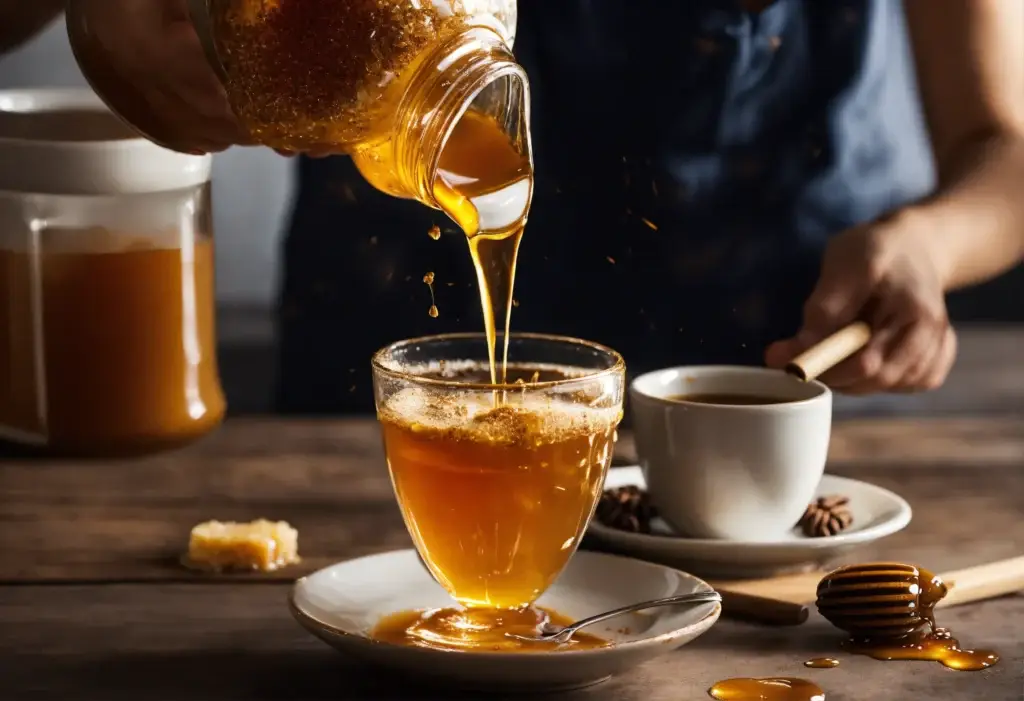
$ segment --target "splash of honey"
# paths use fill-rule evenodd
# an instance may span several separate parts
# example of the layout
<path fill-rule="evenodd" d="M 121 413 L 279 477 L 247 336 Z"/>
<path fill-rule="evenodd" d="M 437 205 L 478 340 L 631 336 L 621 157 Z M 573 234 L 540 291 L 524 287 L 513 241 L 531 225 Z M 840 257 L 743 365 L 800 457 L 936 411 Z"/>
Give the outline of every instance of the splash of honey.
<path fill-rule="evenodd" d="M 438 318 L 439 314 L 438 308 L 437 308 L 434 288 L 435 276 L 433 272 L 427 272 L 423 278 L 423 283 L 426 284 L 429 290 L 431 298 L 431 305 L 428 311 L 428 315 L 432 318 Z"/>

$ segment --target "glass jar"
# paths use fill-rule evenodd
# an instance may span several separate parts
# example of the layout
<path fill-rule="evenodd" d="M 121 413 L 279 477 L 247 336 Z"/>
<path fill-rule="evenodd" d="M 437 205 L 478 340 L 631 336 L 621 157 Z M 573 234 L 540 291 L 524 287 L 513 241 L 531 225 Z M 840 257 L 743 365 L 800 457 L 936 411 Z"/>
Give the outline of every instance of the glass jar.
<path fill-rule="evenodd" d="M 0 92 L 0 323 L 0 438 L 51 455 L 98 457 L 143 454 L 185 444 L 211 431 L 221 422 L 226 408 L 217 368 L 214 317 L 214 265 L 210 201 L 211 158 L 171 152 L 136 136 L 89 91 L 28 90 Z"/>
<path fill-rule="evenodd" d="M 387 194 L 416 200 L 449 211 L 434 193 L 441 153 L 456 125 L 469 109 L 492 119 L 520 155 L 530 159 L 528 80 L 512 53 L 517 17 L 516 0 L 187 0 L 192 21 L 213 69 L 221 78 L 233 110 L 255 143 L 286 150 L 324 150 L 348 153 L 370 183 Z M 173 145 L 173 136 L 161 132 L 156 119 L 149 120 L 129 90 L 119 88 L 117 71 L 101 65 L 102 35 L 96 27 L 136 21 L 99 0 L 69 0 L 67 20 L 71 44 L 87 78 L 112 109 L 155 142 Z"/>

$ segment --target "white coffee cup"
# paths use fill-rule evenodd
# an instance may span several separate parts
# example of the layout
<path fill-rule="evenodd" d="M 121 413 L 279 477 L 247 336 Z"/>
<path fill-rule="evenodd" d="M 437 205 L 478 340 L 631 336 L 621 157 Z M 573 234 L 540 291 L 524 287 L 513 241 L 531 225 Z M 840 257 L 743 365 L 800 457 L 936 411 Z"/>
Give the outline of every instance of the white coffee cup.
<path fill-rule="evenodd" d="M 802 382 L 780 371 L 740 366 L 696 366 L 665 369 L 641 375 L 631 383 L 630 395 L 636 445 L 651 500 L 664 520 L 681 533 L 691 537 L 766 542 L 784 538 L 797 522 L 814 495 L 825 468 L 831 430 L 832 394 L 820 381 Z M 773 399 L 775 403 L 749 404 L 716 404 L 677 398 L 700 395 L 738 395 Z"/>

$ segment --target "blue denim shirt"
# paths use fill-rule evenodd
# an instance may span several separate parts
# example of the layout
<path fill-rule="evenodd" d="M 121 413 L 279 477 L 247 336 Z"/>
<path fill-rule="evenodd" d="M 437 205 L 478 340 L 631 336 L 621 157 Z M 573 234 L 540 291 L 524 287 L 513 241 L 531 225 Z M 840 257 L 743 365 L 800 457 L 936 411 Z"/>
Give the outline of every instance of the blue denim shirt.
<path fill-rule="evenodd" d="M 537 191 L 520 255 L 512 329 L 554 332 L 602 341 L 622 351 L 632 372 L 682 363 L 761 363 L 765 345 L 797 330 L 803 301 L 816 280 L 821 254 L 830 236 L 930 193 L 935 175 L 918 100 L 901 0 L 777 0 L 759 14 L 744 12 L 738 0 L 521 0 L 516 55 L 530 74 Z M 382 195 L 368 186 L 344 157 L 299 163 L 300 191 L 287 241 L 280 318 L 279 407 L 298 413 L 371 409 L 368 359 L 376 347 L 417 334 L 483 329 L 475 282 L 463 235 L 438 212 Z M 434 271 L 440 318 L 429 318 L 430 295 L 421 278 Z M 425 232 L 436 222 L 447 234 L 435 243 Z"/>

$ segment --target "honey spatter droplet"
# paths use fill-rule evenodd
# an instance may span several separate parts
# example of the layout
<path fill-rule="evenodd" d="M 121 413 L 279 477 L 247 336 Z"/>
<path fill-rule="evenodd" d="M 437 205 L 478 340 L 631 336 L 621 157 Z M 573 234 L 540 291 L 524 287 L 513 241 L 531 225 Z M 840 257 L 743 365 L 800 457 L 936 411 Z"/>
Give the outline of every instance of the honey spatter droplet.
<path fill-rule="evenodd" d="M 433 272 L 429 272 L 424 275 L 423 280 L 424 284 L 426 284 L 429 290 L 431 299 L 431 305 L 428 311 L 429 316 L 432 318 L 437 318 L 439 314 L 436 304 L 436 300 L 433 286 L 435 280 L 435 276 Z"/>
<path fill-rule="evenodd" d="M 606 259 L 610 264 L 616 264 L 616 262 L 614 258 L 610 256 L 607 256 Z"/>
<path fill-rule="evenodd" d="M 435 224 L 428 231 L 428 236 L 437 242 L 441 237 L 441 230 L 439 226 Z"/>
<path fill-rule="evenodd" d="M 648 219 L 642 217 L 641 220 L 647 227 L 654 231 L 658 231 L 658 226 Z"/>
<path fill-rule="evenodd" d="M 819 669 L 828 669 L 838 667 L 840 663 L 838 659 L 832 658 L 814 658 L 804 662 L 804 667 Z"/>
<path fill-rule="evenodd" d="M 519 306 L 519 302 L 517 299 L 513 299 L 512 302 L 512 306 L 516 308 L 520 307 Z"/>
<path fill-rule="evenodd" d="M 720 701 L 825 701 L 827 694 L 817 685 L 805 679 L 781 677 L 783 678 L 736 678 L 717 682 L 708 691 L 709 696 Z"/>

